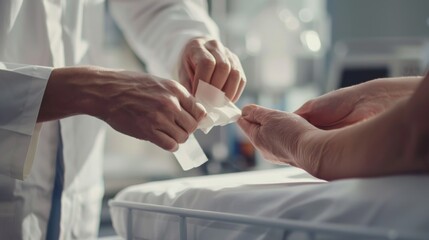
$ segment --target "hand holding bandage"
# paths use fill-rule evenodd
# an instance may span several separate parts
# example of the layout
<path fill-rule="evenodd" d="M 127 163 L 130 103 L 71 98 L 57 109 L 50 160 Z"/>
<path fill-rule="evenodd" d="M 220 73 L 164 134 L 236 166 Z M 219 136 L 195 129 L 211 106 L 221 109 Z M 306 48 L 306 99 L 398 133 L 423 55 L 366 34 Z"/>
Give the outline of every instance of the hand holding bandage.
<path fill-rule="evenodd" d="M 193 95 L 200 104 L 204 106 L 207 112 L 206 117 L 199 122 L 198 128 L 207 134 L 213 126 L 224 125 L 237 120 L 242 112 L 232 103 L 238 100 L 241 95 L 246 84 L 246 77 L 238 57 L 227 48 L 220 41 L 203 36 L 194 38 L 188 41 L 183 50 L 178 71 L 179 82 Z M 187 141 L 179 146 L 179 148 L 174 154 L 177 159 L 184 170 L 199 166 L 208 159 L 192 134 Z"/>
<path fill-rule="evenodd" d="M 225 96 L 233 102 L 237 101 L 241 95 L 246 85 L 246 77 L 238 57 L 233 53 L 219 41 L 208 37 L 196 37 L 188 42 L 185 47 L 182 54 L 178 73 L 179 77 L 179 82 L 194 95 L 199 88 L 198 84 L 201 80 L 215 87 L 225 93 Z"/>
<path fill-rule="evenodd" d="M 199 122 L 198 128 L 207 134 L 213 126 L 223 126 L 236 121 L 241 115 L 241 110 L 234 105 L 225 95 L 226 94 L 213 86 L 202 81 L 200 81 L 195 95 L 197 102 L 203 106 L 208 114 Z M 176 158 L 184 170 L 187 170 L 199 166 L 208 160 L 193 134 L 185 143 L 179 145 L 179 149 L 174 154 Z"/>

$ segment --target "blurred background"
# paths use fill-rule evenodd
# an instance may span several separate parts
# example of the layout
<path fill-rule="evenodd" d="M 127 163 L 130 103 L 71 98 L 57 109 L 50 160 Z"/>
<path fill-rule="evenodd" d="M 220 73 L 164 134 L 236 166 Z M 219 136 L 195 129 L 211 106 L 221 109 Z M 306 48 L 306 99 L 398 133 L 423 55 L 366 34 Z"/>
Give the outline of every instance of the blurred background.
<path fill-rule="evenodd" d="M 419 75 L 423 74 L 428 65 L 429 45 L 429 1 L 425 0 L 289 0 L 208 0 L 209 13 L 219 26 L 223 43 L 240 57 L 249 83 L 237 105 L 241 107 L 247 104 L 253 103 L 285 111 L 293 111 L 308 100 L 329 91 L 381 77 Z M 182 171 L 173 155 L 149 143 L 137 140 L 108 129 L 104 169 L 105 183 L 105 202 L 126 186 L 151 181 L 183 177 L 273 168 L 277 166 L 264 161 L 242 134 L 234 123 L 225 127 L 212 129 L 207 136 L 198 130 L 195 134 L 209 159 L 208 163 L 201 167 L 187 172 Z M 107 13 L 105 35 L 106 66 L 139 71 L 144 71 L 145 65 L 132 52 L 114 22 Z M 104 204 L 101 219 L 100 236 L 113 235 L 107 205 Z"/>

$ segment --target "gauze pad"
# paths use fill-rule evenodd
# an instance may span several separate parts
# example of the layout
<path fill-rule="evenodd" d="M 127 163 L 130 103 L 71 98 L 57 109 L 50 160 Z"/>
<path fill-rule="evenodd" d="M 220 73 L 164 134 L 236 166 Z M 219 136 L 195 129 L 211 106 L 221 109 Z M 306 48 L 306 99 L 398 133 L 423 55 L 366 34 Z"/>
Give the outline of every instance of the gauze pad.
<path fill-rule="evenodd" d="M 213 126 L 223 126 L 236 121 L 241 115 L 241 110 L 234 105 L 225 95 L 222 91 L 211 85 L 205 82 L 200 80 L 198 86 L 195 97 L 198 102 L 203 105 L 207 112 L 206 116 L 199 124 L 198 128 L 207 134 Z M 179 145 L 179 147 L 177 151 L 173 153 L 183 170 L 188 170 L 199 166 L 208 160 L 201 147 L 192 133 L 185 143 Z"/>
<path fill-rule="evenodd" d="M 187 171 L 188 170 L 199 166 L 206 162 L 208 159 L 204 152 L 193 134 L 191 134 L 186 142 L 179 145 L 178 150 L 173 153 L 183 170 Z"/>
<path fill-rule="evenodd" d="M 212 127 L 217 126 L 223 126 L 233 122 L 237 121 L 241 114 L 241 110 L 234 105 L 225 95 L 222 91 L 215 87 L 205 82 L 200 80 L 198 86 L 196 93 L 196 98 L 198 102 L 202 104 L 205 108 L 207 112 L 207 116 L 199 123 L 199 128 L 206 134 L 210 131 Z"/>

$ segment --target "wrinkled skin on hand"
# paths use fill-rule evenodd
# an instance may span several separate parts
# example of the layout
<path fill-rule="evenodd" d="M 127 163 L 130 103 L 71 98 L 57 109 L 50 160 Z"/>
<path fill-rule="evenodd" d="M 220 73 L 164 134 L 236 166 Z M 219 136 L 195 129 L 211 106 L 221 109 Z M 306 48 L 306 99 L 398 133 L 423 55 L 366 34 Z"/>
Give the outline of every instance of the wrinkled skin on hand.
<path fill-rule="evenodd" d="M 260 151 L 264 158 L 280 164 L 290 164 L 294 166 L 300 167 L 314 174 L 317 172 L 319 157 L 322 150 L 317 144 L 312 142 L 321 134 L 321 130 L 317 129 L 301 117 L 295 114 L 269 109 L 254 105 L 250 105 L 243 108 L 242 113 L 242 117 L 238 121 L 239 125 L 247 135 L 255 147 Z"/>
<path fill-rule="evenodd" d="M 199 122 L 206 114 L 204 109 L 189 93 L 185 88 L 175 81 L 163 79 L 153 76 L 124 71 L 126 72 L 118 72 L 115 81 L 110 83 L 106 83 L 103 93 L 101 97 L 108 107 L 106 111 L 102 114 L 102 119 L 115 129 L 125 134 L 133 136 L 137 138 L 150 141 L 166 150 L 174 151 L 178 148 L 178 144 L 183 143 L 188 139 L 189 135 L 195 131 Z M 120 81 L 116 80 L 119 78 L 123 79 Z"/>
<path fill-rule="evenodd" d="M 198 81 L 202 80 L 210 84 L 223 91 L 228 98 L 234 102 L 238 100 L 241 95 L 246 84 L 246 78 L 240 62 L 237 56 L 233 53 L 220 42 L 216 40 L 203 37 L 199 37 L 190 40 L 186 45 L 183 51 L 181 59 L 181 64 L 179 70 L 179 82 L 194 95 L 198 85 Z"/>
<path fill-rule="evenodd" d="M 106 122 L 116 130 L 127 135 L 152 142 L 165 150 L 174 151 L 178 148 L 178 144 L 186 141 L 188 137 L 197 127 L 198 123 L 206 114 L 204 107 L 196 101 L 184 87 L 175 81 L 160 78 L 147 74 L 128 71 L 122 71 L 112 70 L 95 67 L 68 67 L 53 70 L 47 85 L 38 117 L 38 122 L 48 121 L 80 114 L 87 114 L 98 118 Z"/>
<path fill-rule="evenodd" d="M 330 92 L 307 102 L 294 112 L 307 120 L 316 127 L 323 129 L 332 129 L 344 127 L 370 118 L 383 112 L 399 101 L 410 97 L 421 80 L 419 77 L 405 77 L 401 78 L 390 78 L 373 80 L 368 82 Z"/>
<path fill-rule="evenodd" d="M 334 92 L 308 103 L 297 112 L 308 118 L 310 122 L 296 114 L 268 109 L 254 105 L 244 107 L 238 123 L 250 140 L 266 159 L 278 163 L 287 163 L 302 168 L 314 176 L 328 180 L 356 177 L 370 177 L 397 174 L 422 173 L 429 174 L 429 153 L 428 149 L 429 123 L 429 114 L 427 110 L 429 106 L 429 74 L 422 80 L 417 78 L 415 82 L 407 81 L 404 86 L 396 82 L 383 82 L 383 86 L 390 89 L 390 93 L 397 93 L 382 97 L 382 92 L 372 84 L 359 86 L 369 88 L 364 91 L 355 87 Z M 348 101 L 344 93 L 369 93 L 373 90 L 373 101 Z M 411 95 L 403 86 L 416 90 Z M 372 109 L 370 113 L 366 113 L 363 109 Z M 332 116 L 323 117 L 325 113 Z M 325 130 L 321 128 L 331 128 L 331 130 Z M 327 110 L 324 114 L 320 109 Z M 351 96 L 352 100 L 358 99 Z M 382 82 L 375 82 L 377 85 Z"/>

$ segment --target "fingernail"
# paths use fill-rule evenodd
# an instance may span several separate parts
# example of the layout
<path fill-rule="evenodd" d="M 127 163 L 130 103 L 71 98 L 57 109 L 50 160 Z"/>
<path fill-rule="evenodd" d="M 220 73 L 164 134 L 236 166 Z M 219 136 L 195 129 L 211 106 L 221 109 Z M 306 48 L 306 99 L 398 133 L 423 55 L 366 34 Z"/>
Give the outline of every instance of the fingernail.
<path fill-rule="evenodd" d="M 203 117 L 205 117 L 207 115 L 207 111 L 204 106 L 200 103 L 197 102 L 196 104 L 204 113 Z"/>

